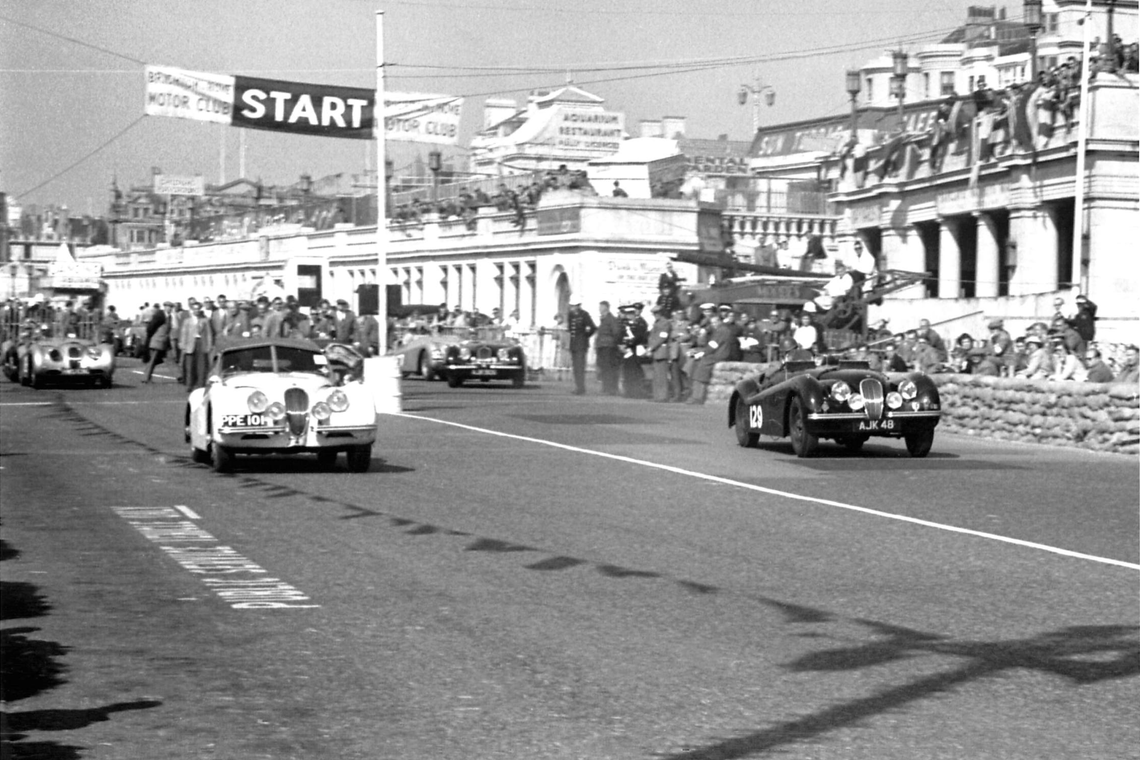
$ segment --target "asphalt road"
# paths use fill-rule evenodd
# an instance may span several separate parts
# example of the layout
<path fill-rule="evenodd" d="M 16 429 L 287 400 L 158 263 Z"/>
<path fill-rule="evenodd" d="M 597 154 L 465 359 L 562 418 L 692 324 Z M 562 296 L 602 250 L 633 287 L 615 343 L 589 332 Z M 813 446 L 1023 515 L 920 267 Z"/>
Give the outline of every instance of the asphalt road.
<path fill-rule="evenodd" d="M 5 758 L 635 758 L 681 760 L 736 758 L 1140 758 L 1140 478 L 1135 458 L 939 435 L 929 459 L 911 460 L 900 442 L 871 443 L 857 456 L 829 446 L 818 459 L 797 460 L 783 441 L 737 448 L 722 409 L 575 396 L 553 380 L 519 389 L 405 381 L 401 416 L 385 416 L 370 473 L 322 472 L 312 458 L 240 460 L 236 473 L 223 476 L 190 462 L 180 429 L 185 393 L 171 381 L 144 387 L 128 361 L 112 390 L 30 390 L 0 381 L 0 494 Z"/>

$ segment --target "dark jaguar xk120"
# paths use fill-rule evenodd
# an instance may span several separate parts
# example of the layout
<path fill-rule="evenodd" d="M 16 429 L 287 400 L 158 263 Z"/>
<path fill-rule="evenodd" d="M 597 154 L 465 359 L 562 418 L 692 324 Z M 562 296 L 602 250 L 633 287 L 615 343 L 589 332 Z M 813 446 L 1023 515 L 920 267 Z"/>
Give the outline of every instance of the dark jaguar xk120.
<path fill-rule="evenodd" d="M 820 439 L 831 439 L 853 451 L 858 451 L 870 437 L 902 438 L 911 457 L 925 457 L 931 449 L 935 430 L 941 416 L 941 404 L 937 386 L 923 373 L 884 373 L 871 370 L 866 362 L 826 361 L 820 366 L 812 359 L 787 360 L 740 381 L 731 395 L 728 410 L 728 425 L 735 428 L 738 444 L 747 447 L 756 446 L 760 436 L 789 437 L 797 457 L 809 457 L 818 452 Z"/>
<path fill-rule="evenodd" d="M 525 384 L 527 368 L 525 354 L 521 346 L 511 341 L 491 340 L 468 340 L 447 347 L 443 363 L 435 372 L 447 380 L 449 387 L 458 387 L 468 380 L 488 381 L 495 380 L 508 380 L 517 388 Z"/>

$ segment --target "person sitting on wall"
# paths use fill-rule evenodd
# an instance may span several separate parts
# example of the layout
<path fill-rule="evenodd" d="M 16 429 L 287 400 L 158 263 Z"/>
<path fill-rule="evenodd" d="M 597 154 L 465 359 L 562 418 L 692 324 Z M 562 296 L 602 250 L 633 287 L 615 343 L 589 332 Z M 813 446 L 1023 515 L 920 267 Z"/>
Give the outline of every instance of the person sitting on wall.
<path fill-rule="evenodd" d="M 844 262 L 836 260 L 834 276 L 825 283 L 819 295 L 813 300 L 818 309 L 825 311 L 832 309 L 837 299 L 847 295 L 854 286 L 854 281 Z"/>
<path fill-rule="evenodd" d="M 1026 337 L 1026 344 L 1030 354 L 1026 368 L 1016 376 L 1031 379 L 1048 379 L 1054 370 L 1052 353 L 1045 346 L 1045 341 L 1034 333 Z"/>
<path fill-rule="evenodd" d="M 628 194 L 620 185 L 620 181 L 614 180 L 613 187 L 612 196 L 620 198 L 629 198 Z"/>
<path fill-rule="evenodd" d="M 1099 348 L 1095 347 L 1089 347 L 1086 353 L 1085 359 L 1086 373 L 1086 382 L 1109 383 L 1114 381 L 1114 375 L 1110 367 L 1104 362 Z"/>

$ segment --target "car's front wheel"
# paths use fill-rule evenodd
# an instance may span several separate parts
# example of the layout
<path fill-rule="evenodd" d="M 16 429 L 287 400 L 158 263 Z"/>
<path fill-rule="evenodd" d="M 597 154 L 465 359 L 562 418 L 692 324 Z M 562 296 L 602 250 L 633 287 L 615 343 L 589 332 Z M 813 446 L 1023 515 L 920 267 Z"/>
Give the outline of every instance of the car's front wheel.
<path fill-rule="evenodd" d="M 918 458 L 924 458 L 931 450 L 934 438 L 934 429 L 933 427 L 905 434 L 905 438 L 906 447 L 911 457 Z"/>
<path fill-rule="evenodd" d="M 360 445 L 350 448 L 347 452 L 347 462 L 349 470 L 354 473 L 361 473 L 365 472 L 369 469 L 371 461 L 372 445 Z"/>
<path fill-rule="evenodd" d="M 738 399 L 735 407 L 734 424 L 737 442 L 741 446 L 747 448 L 755 447 L 759 440 L 759 434 L 749 431 L 749 406 L 745 403 L 743 399 Z"/>
<path fill-rule="evenodd" d="M 796 395 L 792 400 L 789 412 L 789 429 L 792 446 L 797 457 L 804 458 L 811 457 L 817 452 L 819 442 L 818 436 L 812 434 L 807 428 L 807 414 L 802 399 Z"/>
<path fill-rule="evenodd" d="M 430 381 L 436 379 L 435 374 L 432 368 L 431 362 L 426 352 L 421 352 L 418 362 L 418 372 L 425 380 Z"/>
<path fill-rule="evenodd" d="M 226 473 L 233 469 L 235 455 L 229 448 L 218 443 L 212 443 L 210 449 L 211 462 L 214 470 L 219 473 Z"/>

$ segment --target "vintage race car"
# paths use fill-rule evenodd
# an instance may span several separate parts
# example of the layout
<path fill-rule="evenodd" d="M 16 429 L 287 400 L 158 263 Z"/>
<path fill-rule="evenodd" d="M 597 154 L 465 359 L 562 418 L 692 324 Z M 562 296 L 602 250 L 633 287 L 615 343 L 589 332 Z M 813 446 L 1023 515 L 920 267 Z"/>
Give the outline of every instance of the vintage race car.
<path fill-rule="evenodd" d="M 517 389 L 525 384 L 527 368 L 525 354 L 521 346 L 511 341 L 492 341 L 469 340 L 447 347 L 443 364 L 437 372 L 447 380 L 449 387 L 459 387 L 467 380 L 478 380 L 484 382 L 495 380 L 509 380 Z"/>
<path fill-rule="evenodd" d="M 400 371 L 403 376 L 417 374 L 427 380 L 436 380 L 439 376 L 439 372 L 443 365 L 447 348 L 459 342 L 460 338 L 452 335 L 408 334 L 405 344 L 392 350 L 389 354 L 400 357 Z"/>
<path fill-rule="evenodd" d="M 735 387 L 728 405 L 728 425 L 735 428 L 737 442 L 744 447 L 755 447 L 761 435 L 790 438 L 794 452 L 800 457 L 810 457 L 818 451 L 820 438 L 831 439 L 853 451 L 858 451 L 870 437 L 903 438 L 911 457 L 925 457 L 931 449 L 935 430 L 941 416 L 940 396 L 934 382 L 924 373 L 883 373 L 871 370 L 866 362 L 842 362 L 817 366 L 815 361 L 808 359 L 775 364 L 758 375 L 744 378 Z"/>
<path fill-rule="evenodd" d="M 48 384 L 81 384 L 111 387 L 116 364 L 113 346 L 71 336 L 54 338 L 26 332 L 19 339 L 6 343 L 2 348 L 4 372 L 11 381 L 38 388 Z"/>
<path fill-rule="evenodd" d="M 209 463 L 220 473 L 233 468 L 235 454 L 283 454 L 316 453 L 319 463 L 332 468 L 340 452 L 346 452 L 348 468 L 354 472 L 367 472 L 376 435 L 375 403 L 372 392 L 362 381 L 363 358 L 350 347 L 333 343 L 323 350 L 310 340 L 284 338 L 230 338 L 216 347 L 207 386 L 190 393 L 184 415 L 185 435 L 195 462 Z"/>

